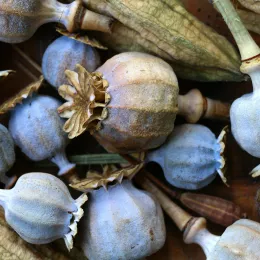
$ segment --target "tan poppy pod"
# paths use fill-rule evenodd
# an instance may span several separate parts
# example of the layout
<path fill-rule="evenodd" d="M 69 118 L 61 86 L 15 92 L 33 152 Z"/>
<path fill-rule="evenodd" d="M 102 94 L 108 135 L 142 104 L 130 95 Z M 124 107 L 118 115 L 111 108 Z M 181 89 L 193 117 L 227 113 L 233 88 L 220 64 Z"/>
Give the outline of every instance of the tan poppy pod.
<path fill-rule="evenodd" d="M 64 126 L 64 130 L 69 133 L 69 138 L 73 138 L 79 135 L 88 129 L 104 148 L 110 152 L 123 153 L 130 153 L 155 148 L 161 145 L 172 131 L 177 113 L 181 114 L 190 122 L 196 122 L 202 117 L 229 118 L 229 104 L 223 103 L 209 99 L 203 97 L 199 91 L 193 91 L 184 96 L 178 96 L 179 89 L 176 76 L 171 67 L 161 59 L 147 54 L 135 52 L 127 52 L 115 56 L 110 59 L 94 73 L 90 73 L 78 64 L 78 73 L 66 70 L 66 74 L 70 85 L 64 85 L 59 88 L 60 95 L 68 101 L 58 109 L 62 117 L 69 118 Z"/>
<path fill-rule="evenodd" d="M 91 74 L 81 67 L 78 67 L 78 74 L 74 72 L 66 71 L 70 83 L 75 87 L 74 91 L 70 86 L 61 86 L 59 90 L 60 95 L 69 100 L 74 99 L 74 103 L 68 102 L 59 108 L 62 117 L 66 117 L 71 118 L 65 123 L 64 130 L 70 132 L 69 137 L 72 138 L 80 135 L 83 131 L 88 130 L 92 131 L 94 136 L 108 151 L 113 152 L 127 153 L 133 151 L 146 150 L 160 146 L 166 139 L 173 129 L 173 124 L 178 110 L 177 106 L 179 89 L 177 79 L 171 67 L 161 59 L 150 55 L 141 53 L 130 52 L 114 56 L 103 65 L 97 71 L 103 74 L 103 81 L 100 74 Z M 94 87 L 94 79 L 99 75 L 100 83 L 99 89 Z M 75 98 L 75 89 L 80 94 Z M 84 90 L 87 85 L 88 89 Z"/>

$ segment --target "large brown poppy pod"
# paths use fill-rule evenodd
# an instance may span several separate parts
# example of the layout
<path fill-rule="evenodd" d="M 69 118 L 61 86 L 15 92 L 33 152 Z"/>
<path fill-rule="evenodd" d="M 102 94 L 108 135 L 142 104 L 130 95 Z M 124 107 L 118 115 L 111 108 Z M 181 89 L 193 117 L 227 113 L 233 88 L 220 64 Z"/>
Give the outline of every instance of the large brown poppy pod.
<path fill-rule="evenodd" d="M 86 130 L 90 130 L 94 136 L 108 151 L 124 153 L 150 149 L 160 146 L 166 139 L 173 129 L 175 118 L 178 110 L 177 105 L 179 88 L 176 76 L 171 67 L 161 59 L 147 54 L 132 52 L 115 55 L 96 71 L 100 73 L 89 73 L 82 67 L 78 65 L 78 73 L 70 71 L 65 71 L 69 81 L 75 88 L 64 84 L 59 89 L 59 94 L 69 101 L 59 108 L 62 117 L 69 118 L 64 127 L 65 131 L 70 133 L 68 138 L 73 138 L 79 135 Z"/>
<path fill-rule="evenodd" d="M 82 66 L 77 65 L 78 73 L 68 70 L 65 72 L 70 85 L 62 85 L 59 89 L 60 95 L 68 101 L 58 109 L 62 117 L 69 118 L 64 126 L 64 130 L 69 133 L 69 138 L 73 138 L 79 135 L 88 129 L 104 148 L 110 152 L 121 153 L 128 153 L 142 151 L 158 147 L 165 141 L 167 137 L 173 130 L 175 118 L 178 113 L 185 117 L 189 122 L 196 122 L 202 117 L 228 118 L 229 114 L 229 104 L 223 103 L 209 99 L 203 97 L 199 91 L 193 91 L 184 96 L 179 96 L 179 91 L 177 79 L 170 65 L 161 59 L 148 54 L 133 52 L 127 52 L 115 56 L 110 59 L 95 72 L 91 73 L 87 72 Z"/>

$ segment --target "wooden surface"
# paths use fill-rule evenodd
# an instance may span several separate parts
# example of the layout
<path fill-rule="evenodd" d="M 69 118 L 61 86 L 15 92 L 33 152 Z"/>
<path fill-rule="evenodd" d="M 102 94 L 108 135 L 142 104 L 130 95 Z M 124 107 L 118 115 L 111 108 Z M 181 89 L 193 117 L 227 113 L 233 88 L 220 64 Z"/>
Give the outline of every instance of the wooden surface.
<path fill-rule="evenodd" d="M 227 173 L 231 187 L 228 188 L 222 184 L 219 178 L 200 192 L 219 196 L 233 201 L 242 207 L 248 215 L 250 219 L 260 221 L 255 204 L 255 193 L 259 186 L 258 180 L 253 180 L 247 175 L 251 170 L 260 163 L 260 159 L 251 157 L 238 146 L 231 134 L 229 134 L 227 144 L 227 157 L 228 168 Z M 16 50 L 11 45 L 0 43 L 1 58 L 0 61 L 0 70 L 11 69 L 17 70 L 17 73 L 9 79 L 0 83 L 0 103 L 35 79 L 40 73 L 36 66 L 29 62 Z M 164 248 L 154 255 L 146 259 L 162 259 L 166 260 L 170 259 L 183 260 L 189 259 L 196 260 L 203 260 L 205 257 L 201 249 L 195 245 L 187 245 L 182 242 L 182 235 L 170 220 L 166 216 L 167 232 L 167 240 Z M 200 89 L 205 96 L 231 102 L 243 94 L 253 91 L 250 82 L 236 83 L 201 83 L 179 80 L 180 91 L 183 95 L 190 89 L 195 87 Z M 37 32 L 32 39 L 24 43 L 15 45 L 33 60 L 39 66 L 41 63 L 42 56 L 46 48 L 58 35 L 55 31 L 55 24 L 50 24 L 41 27 Z M 188 10 L 198 17 L 202 21 L 211 26 L 220 33 L 224 35 L 232 42 L 234 42 L 225 24 L 220 16 L 212 7 L 207 0 L 183 0 Z M 68 148 L 68 154 L 95 153 L 104 152 L 102 148 L 88 133 L 74 140 Z M 33 163 L 26 159 L 17 148 L 17 162 L 10 173 L 19 175 L 30 171 L 39 170 Z M 211 128 L 217 136 L 226 123 L 222 122 L 218 122 L 202 121 L 201 123 L 206 125 Z M 209 223 L 209 229 L 216 234 L 220 234 L 224 231 L 223 227 Z M 159 167 L 148 166 L 149 169 L 162 178 L 162 173 Z M 58 96 L 52 88 L 41 89 L 41 93 L 47 93 Z M 101 52 L 104 59 L 113 53 Z M 54 173 L 58 170 L 55 168 L 42 169 Z M 183 119 L 177 119 L 176 124 L 184 123 Z M 84 174 L 88 167 L 78 169 Z M 260 44 L 260 37 L 253 35 L 259 44 Z M 7 117 L 3 117 L 2 122 L 7 123 Z"/>

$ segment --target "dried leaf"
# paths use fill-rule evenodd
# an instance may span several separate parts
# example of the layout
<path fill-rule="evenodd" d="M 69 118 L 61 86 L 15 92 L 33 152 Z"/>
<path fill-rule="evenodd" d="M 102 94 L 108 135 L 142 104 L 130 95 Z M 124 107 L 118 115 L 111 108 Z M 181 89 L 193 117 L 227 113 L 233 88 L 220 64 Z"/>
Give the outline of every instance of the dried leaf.
<path fill-rule="evenodd" d="M 114 181 L 119 181 L 117 182 L 121 183 L 124 177 L 130 179 L 132 179 L 136 173 L 138 173 L 140 170 L 144 165 L 144 163 L 140 164 L 123 168 L 119 170 L 115 170 L 109 166 L 104 167 L 104 171 L 103 174 L 99 174 L 98 172 L 94 171 L 89 171 L 87 175 L 87 178 L 80 181 L 80 182 L 72 184 L 70 186 L 75 189 L 83 192 L 87 192 L 89 190 L 97 188 L 102 187 L 106 188 L 108 183 L 110 183 Z"/>
<path fill-rule="evenodd" d="M 113 0 L 85 0 L 85 3 L 90 9 L 103 14 L 109 15 L 117 20 L 113 25 L 113 29 L 111 34 L 99 33 L 95 33 L 95 37 L 107 46 L 119 52 L 132 51 L 140 51 L 149 53 L 160 57 L 166 60 L 171 65 L 178 76 L 199 81 L 242 81 L 244 78 L 239 69 L 240 65 L 240 58 L 235 48 L 222 36 L 218 34 L 211 28 L 200 22 L 197 18 L 193 16 L 182 6 L 178 0 L 142 0 L 144 1 L 134 0 L 130 1 L 126 0 L 117 1 Z"/>
<path fill-rule="evenodd" d="M 14 108 L 17 104 L 22 103 L 22 101 L 32 95 L 33 93 L 38 91 L 39 89 L 43 84 L 44 79 L 43 76 L 41 76 L 38 81 L 34 82 L 25 88 L 23 89 L 17 94 L 11 98 L 9 99 L 0 106 L 0 115 L 5 113 Z"/>
<path fill-rule="evenodd" d="M 56 30 L 61 34 L 70 38 L 78 41 L 91 46 L 95 48 L 101 49 L 103 50 L 107 50 L 107 47 L 106 47 L 99 42 L 99 41 L 92 37 L 87 35 L 86 32 L 70 33 L 64 28 L 60 27 L 57 27 Z"/>
<path fill-rule="evenodd" d="M 258 0 L 238 0 L 241 4 L 242 5 L 248 9 L 256 13 L 260 14 L 260 1 Z"/>
<path fill-rule="evenodd" d="M 260 21 L 260 14 L 258 14 L 248 11 L 244 10 L 240 10 L 238 9 L 237 11 L 243 23 L 247 29 L 253 32 L 260 34 L 260 25 L 259 27 Z"/>
<path fill-rule="evenodd" d="M 102 78 L 101 74 L 97 72 L 89 73 L 85 68 L 78 64 L 77 65 L 78 74 L 77 72 L 66 70 L 65 72 L 68 80 L 71 85 L 62 85 L 59 89 L 59 93 L 62 97 L 68 101 L 58 108 L 58 113 L 59 111 L 61 117 L 68 118 L 63 128 L 65 132 L 69 133 L 69 138 L 71 139 L 81 134 L 88 129 L 91 132 L 98 130 L 100 127 L 100 121 L 104 120 L 107 116 L 106 106 L 110 100 L 110 95 L 105 91 L 108 86 L 108 82 Z M 103 108 L 101 110 L 96 108 Z"/>

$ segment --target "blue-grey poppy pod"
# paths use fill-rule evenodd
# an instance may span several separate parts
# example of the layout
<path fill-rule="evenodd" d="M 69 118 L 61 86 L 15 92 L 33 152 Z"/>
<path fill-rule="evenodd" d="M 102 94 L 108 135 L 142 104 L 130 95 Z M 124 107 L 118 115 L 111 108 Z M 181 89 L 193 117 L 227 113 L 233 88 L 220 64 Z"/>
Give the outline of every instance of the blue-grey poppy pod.
<path fill-rule="evenodd" d="M 35 95 L 26 99 L 25 99 L 23 103 L 16 106 L 11 113 L 9 124 L 9 130 L 17 146 L 33 161 L 39 161 L 49 159 L 59 167 L 59 175 L 63 175 L 75 168 L 75 164 L 71 164 L 68 160 L 65 153 L 65 149 L 69 141 L 66 133 L 62 129 L 64 122 L 59 116 L 56 109 L 60 106 L 60 102 L 53 97 L 41 95 Z"/>
<path fill-rule="evenodd" d="M 161 208 L 160 206 L 149 193 L 135 188 L 130 180 L 123 180 L 122 184 L 108 185 L 107 190 L 102 187 L 97 190 L 91 191 L 88 205 L 84 209 L 86 216 L 82 218 L 79 234 L 81 246 L 86 256 L 92 260 L 100 260 L 121 259 L 130 260 L 141 259 L 150 255 L 156 252 L 164 245 L 166 237 L 164 220 Z"/>
<path fill-rule="evenodd" d="M 225 161 L 223 157 L 223 154 L 225 146 L 223 139 L 225 136 L 225 128 L 221 133 L 218 139 L 214 135 L 211 130 L 204 126 L 196 124 L 182 124 L 184 125 L 177 126 L 167 140 L 165 144 L 158 149 L 150 152 L 146 160 L 157 162 L 163 169 L 166 180 L 172 185 L 176 187 L 191 190 L 196 190 L 205 187 L 215 179 L 218 172 L 222 179 L 226 184 L 226 180 L 222 171 L 225 165 Z"/>
<path fill-rule="evenodd" d="M 14 188 L 10 190 L 0 190 L 0 203 L 5 211 L 5 217 L 8 224 L 26 241 L 33 244 L 46 244 L 63 237 L 69 250 L 73 247 L 73 238 L 77 233 L 77 223 L 83 215 L 83 211 L 80 206 L 87 200 L 87 196 L 83 193 L 76 201 L 72 198 L 67 187 L 61 180 L 54 176 L 46 173 L 37 173 L 28 173 L 19 178 Z"/>
<path fill-rule="evenodd" d="M 100 57 L 98 53 L 94 48 L 79 41 L 64 36 L 57 39 L 52 43 L 48 47 L 44 54 L 42 62 L 42 69 L 44 77 L 51 85 L 57 89 L 62 85 L 68 83 L 65 74 L 65 70 L 74 70 L 77 64 L 79 64 L 86 68 L 89 72 L 93 72 L 96 68 L 100 66 Z"/>

